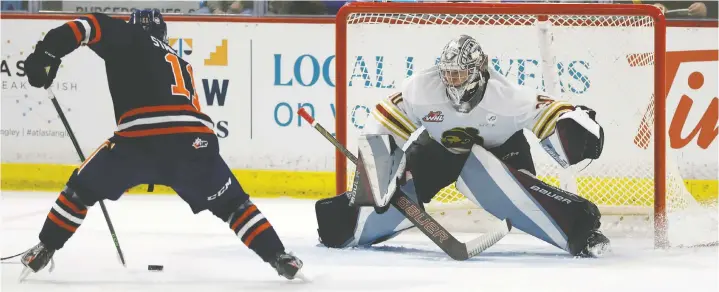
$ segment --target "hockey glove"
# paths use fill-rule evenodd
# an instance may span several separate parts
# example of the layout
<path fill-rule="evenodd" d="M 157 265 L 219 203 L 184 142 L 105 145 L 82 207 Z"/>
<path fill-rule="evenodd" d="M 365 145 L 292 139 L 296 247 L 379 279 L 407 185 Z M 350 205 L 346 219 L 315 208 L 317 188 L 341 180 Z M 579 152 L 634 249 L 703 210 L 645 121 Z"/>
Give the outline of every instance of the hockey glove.
<path fill-rule="evenodd" d="M 61 62 L 60 58 L 49 52 L 45 49 L 42 41 L 37 43 L 34 52 L 30 54 L 24 62 L 26 75 L 31 86 L 38 88 L 48 88 L 52 83 L 55 78 Z"/>
<path fill-rule="evenodd" d="M 598 159 L 602 152 L 604 141 L 604 133 L 602 128 L 596 121 L 596 112 L 585 106 L 577 105 L 574 111 L 566 113 L 559 117 L 556 127 L 559 137 L 560 137 L 570 165 L 573 165 L 585 159 Z"/>

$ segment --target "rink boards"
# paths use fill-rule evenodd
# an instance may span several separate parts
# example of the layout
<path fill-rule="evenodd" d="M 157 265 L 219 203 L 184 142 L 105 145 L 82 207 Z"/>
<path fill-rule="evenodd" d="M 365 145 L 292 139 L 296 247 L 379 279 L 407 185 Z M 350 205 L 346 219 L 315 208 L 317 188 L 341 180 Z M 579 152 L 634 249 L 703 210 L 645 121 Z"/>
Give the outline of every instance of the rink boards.
<path fill-rule="evenodd" d="M 194 66 L 197 89 L 200 93 L 203 110 L 213 118 L 223 155 L 245 188 L 254 196 L 286 196 L 300 198 L 317 198 L 334 195 L 334 152 L 331 145 L 319 137 L 295 113 L 300 106 L 311 109 L 317 119 L 330 129 L 334 129 L 334 25 L 327 20 L 289 20 L 285 23 L 275 23 L 260 19 L 255 22 L 212 22 L 189 18 L 182 21 L 169 23 L 170 44 Z M 32 88 L 27 84 L 22 62 L 36 42 L 50 29 L 67 20 L 61 19 L 9 19 L 3 14 L 2 25 L 2 184 L 2 190 L 31 190 L 56 191 L 60 189 L 79 160 L 43 90 Z M 695 23 L 682 23 L 679 27 L 668 27 L 668 51 L 687 57 L 680 61 L 683 72 L 700 71 L 705 77 L 705 87 L 714 89 L 685 93 L 693 100 L 676 145 L 670 150 L 692 195 L 701 200 L 717 197 L 717 157 L 719 152 L 716 140 L 716 118 L 706 117 L 717 104 L 717 28 L 714 22 L 706 27 L 694 27 Z M 84 47 L 66 57 L 55 81 L 54 89 L 84 152 L 89 154 L 116 129 L 102 60 Z M 675 116 L 676 105 L 684 93 L 670 90 L 667 104 L 675 106 L 667 109 L 667 124 Z M 697 51 L 708 52 L 713 59 L 692 60 Z M 401 80 L 384 79 L 379 85 L 399 84 Z M 168 188 L 158 187 L 155 191 L 159 193 L 172 193 Z M 686 76 L 676 78 L 686 88 Z M 371 62 L 382 56 L 365 56 Z M 697 124 L 704 128 L 691 135 Z M 130 191 L 144 192 L 144 185 Z"/>

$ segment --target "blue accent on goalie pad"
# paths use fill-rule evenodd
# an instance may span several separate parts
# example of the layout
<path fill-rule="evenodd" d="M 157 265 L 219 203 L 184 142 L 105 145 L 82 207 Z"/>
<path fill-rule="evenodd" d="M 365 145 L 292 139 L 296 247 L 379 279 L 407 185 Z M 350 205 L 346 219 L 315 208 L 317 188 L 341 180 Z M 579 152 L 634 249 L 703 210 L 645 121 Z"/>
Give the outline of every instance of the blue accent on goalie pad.
<path fill-rule="evenodd" d="M 521 193 L 506 193 L 491 176 L 486 166 L 474 155 L 470 155 L 459 177 L 470 190 L 459 190 L 471 200 L 478 203 L 489 213 L 500 219 L 509 219 L 514 227 L 553 245 L 566 250 L 566 236 L 550 216 L 534 198 L 527 192 L 521 184 L 514 179 L 514 175 L 501 163 L 502 169 L 495 167 L 491 171 L 503 171 L 502 175 L 510 176 L 512 181 L 520 187 L 515 189 L 521 189 Z M 563 243 L 556 242 L 547 232 L 546 228 L 555 228 L 559 231 L 555 238 L 562 240 L 558 236 L 564 239 Z M 530 217 L 536 218 L 543 215 L 551 223 L 541 226 Z M 536 212 L 541 214 L 534 213 L 530 215 L 526 212 Z M 493 155 L 490 159 L 497 159 Z"/>
<path fill-rule="evenodd" d="M 401 214 L 394 206 L 390 206 L 388 210 L 383 214 L 379 214 L 375 212 L 373 207 L 362 207 L 358 219 L 358 231 L 360 231 L 359 239 L 355 245 L 363 246 L 370 245 L 381 239 L 383 241 L 396 236 L 403 231 L 415 226 Z M 413 202 L 418 202 L 416 193 L 411 179 L 407 184 L 400 188 Z M 355 237 L 359 236 L 355 233 Z M 361 231 L 359 229 L 361 225 Z"/>

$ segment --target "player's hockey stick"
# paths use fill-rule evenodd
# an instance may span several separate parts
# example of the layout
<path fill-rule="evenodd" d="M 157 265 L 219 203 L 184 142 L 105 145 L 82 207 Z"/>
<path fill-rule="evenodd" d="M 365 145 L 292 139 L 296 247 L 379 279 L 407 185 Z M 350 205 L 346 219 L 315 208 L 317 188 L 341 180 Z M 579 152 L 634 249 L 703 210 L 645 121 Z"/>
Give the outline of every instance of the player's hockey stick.
<path fill-rule="evenodd" d="M 22 255 L 31 249 L 27 249 L 29 250 L 26 250 L 22 252 L 11 256 L 5 257 L 0 258 L 0 261 L 2 261 L 14 258 L 18 256 Z"/>
<path fill-rule="evenodd" d="M 51 88 L 47 89 L 48 96 L 56 110 L 61 120 L 76 151 L 80 159 L 83 163 L 86 159 L 69 124 Z M 103 214 L 107 223 L 114 243 L 118 253 L 119 259 L 122 265 L 126 267 L 126 263 L 115 231 L 107 210 L 106 207 L 102 201 L 98 201 L 100 206 Z"/>
<path fill-rule="evenodd" d="M 391 200 L 391 204 L 396 208 L 420 230 L 426 235 L 449 256 L 455 260 L 465 260 L 479 254 L 496 243 L 511 231 L 511 223 L 505 219 L 502 225 L 498 229 L 474 239 L 464 244 L 458 240 L 432 217 L 398 188 Z M 303 108 L 299 108 L 298 114 L 309 123 L 349 159 L 356 165 L 358 159 L 337 140 L 334 136 L 318 123 Z"/>

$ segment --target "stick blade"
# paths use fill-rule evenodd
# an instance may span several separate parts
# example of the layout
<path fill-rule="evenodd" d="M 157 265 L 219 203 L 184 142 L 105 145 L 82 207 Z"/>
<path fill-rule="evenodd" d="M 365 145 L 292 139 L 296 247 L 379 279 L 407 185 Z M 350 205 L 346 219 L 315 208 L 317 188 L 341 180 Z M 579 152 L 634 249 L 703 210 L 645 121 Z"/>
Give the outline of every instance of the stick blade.
<path fill-rule="evenodd" d="M 511 223 L 508 219 L 504 219 L 500 225 L 494 230 L 470 241 L 465 244 L 467 252 L 468 258 L 478 255 L 487 249 L 495 244 L 507 235 L 511 231 L 512 227 Z"/>

